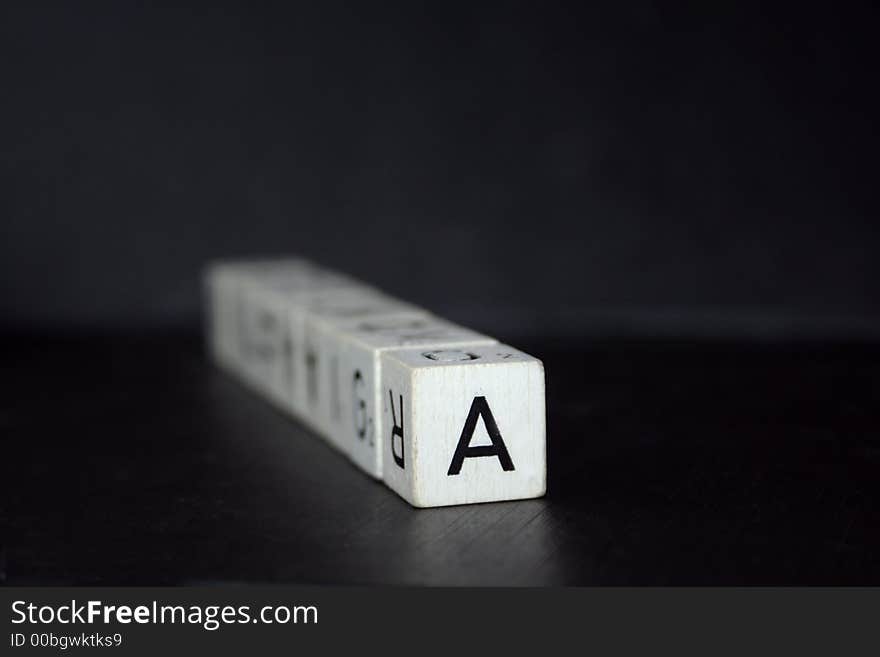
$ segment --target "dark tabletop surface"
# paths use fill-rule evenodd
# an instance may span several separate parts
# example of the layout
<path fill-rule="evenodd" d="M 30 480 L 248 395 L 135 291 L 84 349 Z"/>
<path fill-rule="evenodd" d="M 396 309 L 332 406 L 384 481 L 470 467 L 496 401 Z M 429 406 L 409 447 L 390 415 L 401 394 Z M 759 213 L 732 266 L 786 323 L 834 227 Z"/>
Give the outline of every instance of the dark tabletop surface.
<path fill-rule="evenodd" d="M 210 365 L 194 335 L 7 337 L 2 346 L 2 504 L 0 508 L 0 580 L 8 584 L 155 584 L 249 582 L 466 585 L 653 584 L 880 584 L 880 347 L 868 344 L 766 344 L 666 341 L 516 342 L 545 361 L 548 383 L 550 454 L 548 497 L 540 500 L 418 510 L 362 474 L 310 432 Z"/>

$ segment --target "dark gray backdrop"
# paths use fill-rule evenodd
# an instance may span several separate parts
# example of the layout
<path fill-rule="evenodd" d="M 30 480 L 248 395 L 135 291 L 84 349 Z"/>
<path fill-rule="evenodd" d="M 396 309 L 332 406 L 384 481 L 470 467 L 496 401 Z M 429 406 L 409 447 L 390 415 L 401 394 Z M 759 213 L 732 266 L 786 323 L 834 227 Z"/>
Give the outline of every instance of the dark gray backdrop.
<path fill-rule="evenodd" d="M 601 10 L 546 5 L 371 3 L 175 8 L 5 2 L 0 10 L 0 47 L 3 95 L 0 104 L 0 319 L 6 327 L 25 329 L 177 326 L 194 323 L 199 309 L 197 274 L 204 261 L 218 256 L 297 252 L 350 272 L 447 315 L 501 336 L 633 332 L 874 335 L 878 333 L 876 185 L 876 69 L 871 46 L 873 18 L 867 11 L 792 9 L 769 14 L 715 6 L 669 11 L 638 2 Z"/>

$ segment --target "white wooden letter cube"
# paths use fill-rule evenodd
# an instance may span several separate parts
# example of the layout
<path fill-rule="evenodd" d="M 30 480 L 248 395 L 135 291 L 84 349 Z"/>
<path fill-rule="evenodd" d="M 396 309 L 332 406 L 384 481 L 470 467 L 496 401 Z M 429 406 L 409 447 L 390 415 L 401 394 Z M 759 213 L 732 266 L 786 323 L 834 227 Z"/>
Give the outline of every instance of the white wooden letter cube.
<path fill-rule="evenodd" d="M 319 295 L 346 294 L 357 285 L 346 278 L 315 268 L 297 270 L 291 267 L 280 268 L 249 272 L 242 276 L 237 288 L 239 359 L 238 370 L 241 376 L 254 387 L 266 393 L 270 399 L 287 409 L 292 407 L 293 387 L 296 373 L 295 344 L 291 341 L 290 310 Z"/>
<path fill-rule="evenodd" d="M 336 293 L 316 296 L 307 303 L 292 312 L 292 316 L 299 316 L 301 321 L 291 321 L 290 328 L 295 351 L 300 339 L 303 345 L 298 351 L 302 358 L 300 395 L 294 398 L 296 410 L 335 447 L 347 453 L 347 447 L 338 431 L 331 430 L 341 416 L 341 390 L 338 384 L 340 368 L 339 343 L 331 338 L 331 324 L 336 321 L 353 320 L 357 321 L 398 312 L 424 312 L 414 306 L 375 291 L 363 290 L 347 290 Z"/>
<path fill-rule="evenodd" d="M 381 354 L 381 390 L 383 397 L 383 477 L 386 484 L 414 506 L 425 507 L 542 497 L 546 489 L 546 439 L 544 371 L 541 361 L 508 346 L 497 344 L 435 349 L 429 348 L 390 350 Z"/>
<path fill-rule="evenodd" d="M 318 276 L 319 269 L 308 261 L 298 258 L 270 259 L 213 262 L 205 270 L 204 281 L 207 303 L 206 314 L 209 321 L 210 347 L 215 360 L 228 369 L 237 371 L 242 367 L 249 336 L 245 334 L 254 318 L 248 308 L 243 305 L 247 296 L 243 290 L 249 280 L 269 275 L 286 277 L 305 287 L 305 279 Z"/>

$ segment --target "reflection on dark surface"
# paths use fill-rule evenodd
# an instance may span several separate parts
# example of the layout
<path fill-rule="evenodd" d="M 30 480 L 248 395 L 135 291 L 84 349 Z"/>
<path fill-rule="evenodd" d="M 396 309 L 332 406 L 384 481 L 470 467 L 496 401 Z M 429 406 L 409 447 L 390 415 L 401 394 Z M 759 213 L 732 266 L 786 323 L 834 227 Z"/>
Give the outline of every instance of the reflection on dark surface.
<path fill-rule="evenodd" d="M 679 584 L 880 583 L 878 522 L 880 351 L 873 345 L 766 345 L 654 342 L 535 343 L 524 347 L 544 359 L 548 378 L 550 445 L 550 490 L 546 499 L 417 511 L 361 473 L 320 440 L 208 364 L 194 338 L 171 336 L 148 338 L 6 339 L 4 403 L 0 417 L 8 455 L 4 460 L 3 576 L 9 584 L 157 584 L 223 581 L 396 584 Z"/>

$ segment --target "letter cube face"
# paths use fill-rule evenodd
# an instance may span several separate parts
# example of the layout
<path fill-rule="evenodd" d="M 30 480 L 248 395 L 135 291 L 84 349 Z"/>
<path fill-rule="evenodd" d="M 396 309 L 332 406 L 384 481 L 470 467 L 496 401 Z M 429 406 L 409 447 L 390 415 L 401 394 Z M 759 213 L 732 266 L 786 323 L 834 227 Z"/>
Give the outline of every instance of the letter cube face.
<path fill-rule="evenodd" d="M 425 314 L 420 309 L 388 296 L 363 290 L 347 290 L 338 293 L 316 297 L 302 307 L 304 312 L 292 311 L 290 329 L 295 353 L 301 353 L 302 377 L 298 387 L 300 395 L 294 398 L 295 408 L 337 448 L 347 451 L 340 432 L 332 430 L 341 423 L 342 413 L 341 407 L 342 389 L 340 382 L 340 355 L 338 342 L 330 338 L 332 323 L 342 321 L 362 321 L 370 318 L 394 313 L 407 312 Z"/>
<path fill-rule="evenodd" d="M 288 292 L 351 286 L 353 281 L 341 275 L 321 269 L 305 260 L 297 258 L 220 261 L 212 263 L 205 271 L 204 282 L 208 305 L 206 309 L 209 322 L 209 345 L 216 361 L 228 369 L 238 371 L 242 365 L 242 349 L 248 349 L 251 336 L 245 331 L 257 329 L 255 339 L 261 342 L 258 315 L 263 313 L 254 295 L 254 291 L 276 288 Z"/>
<path fill-rule="evenodd" d="M 324 352 L 328 354 L 328 380 L 333 391 L 326 396 L 330 401 L 330 411 L 324 428 L 359 467 L 373 477 L 382 478 L 382 448 L 385 432 L 382 411 L 382 395 L 379 385 L 381 354 L 388 350 L 419 346 L 438 348 L 444 346 L 494 344 L 495 339 L 422 312 L 407 312 L 369 317 L 335 319 L 323 322 L 322 338 L 325 344 Z"/>
<path fill-rule="evenodd" d="M 541 361 L 508 346 L 496 344 L 446 349 L 419 348 L 385 351 L 381 357 L 381 392 L 383 396 L 383 476 L 385 483 L 415 507 L 426 507 L 539 497 L 546 491 L 546 438 L 544 373 Z"/>
<path fill-rule="evenodd" d="M 242 365 L 242 348 L 247 346 L 248 335 L 243 333 L 254 318 L 250 316 L 253 311 L 243 307 L 247 297 L 243 290 L 247 283 L 267 277 L 292 281 L 305 288 L 307 280 L 324 278 L 324 273 L 309 262 L 295 258 L 271 260 L 223 261 L 212 263 L 205 271 L 204 281 L 208 306 L 206 310 L 210 326 L 210 347 L 216 362 L 233 371 L 237 371 Z"/>
<path fill-rule="evenodd" d="M 301 346 L 293 340 L 294 332 L 291 327 L 291 309 L 300 307 L 317 298 L 351 294 L 356 289 L 342 278 L 324 275 L 321 271 L 308 270 L 302 271 L 286 268 L 277 270 L 269 270 L 260 276 L 252 274 L 242 277 L 233 290 L 235 297 L 236 321 L 234 333 L 237 340 L 237 369 L 245 381 L 268 396 L 284 408 L 291 409 L 296 373 L 295 347 Z"/>
<path fill-rule="evenodd" d="M 292 346 L 289 340 L 289 334 L 287 310 L 283 300 L 262 290 L 242 291 L 238 300 L 239 316 L 238 334 L 239 340 L 239 372 L 250 385 L 264 392 L 274 401 L 285 407 L 292 383 Z"/>

